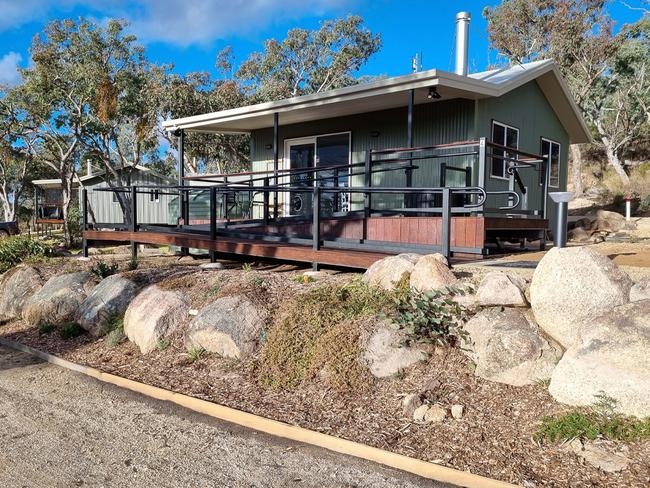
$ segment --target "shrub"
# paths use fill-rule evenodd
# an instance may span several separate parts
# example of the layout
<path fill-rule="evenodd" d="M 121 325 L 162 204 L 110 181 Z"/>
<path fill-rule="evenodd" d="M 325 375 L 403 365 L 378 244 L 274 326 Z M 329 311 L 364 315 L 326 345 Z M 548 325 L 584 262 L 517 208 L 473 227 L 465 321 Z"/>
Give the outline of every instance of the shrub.
<path fill-rule="evenodd" d="M 329 284 L 312 289 L 287 301 L 283 306 L 278 320 L 270 330 L 257 369 L 257 378 L 261 384 L 268 387 L 290 389 L 295 387 L 302 381 L 323 369 L 331 376 L 333 386 L 340 388 L 352 385 L 359 386 L 361 378 L 358 366 L 360 328 L 358 318 L 390 312 L 394 298 L 391 292 L 369 287 L 358 281 L 342 285 Z"/>
<path fill-rule="evenodd" d="M 82 219 L 81 211 L 77 205 L 71 205 L 68 211 L 68 217 L 69 227 L 73 244 L 78 243 L 82 240 L 83 236 Z"/>
<path fill-rule="evenodd" d="M 158 350 L 163 351 L 167 349 L 170 345 L 171 344 L 169 340 L 164 338 L 162 338 L 157 341 L 156 346 Z"/>
<path fill-rule="evenodd" d="M 40 323 L 38 327 L 38 331 L 39 335 L 41 335 L 48 334 L 55 330 L 55 326 L 52 324 L 45 322 L 41 323 Z"/>
<path fill-rule="evenodd" d="M 248 263 L 248 262 L 242 264 L 242 270 L 245 272 L 250 272 L 253 270 L 253 266 L 252 263 Z"/>
<path fill-rule="evenodd" d="M 427 343 L 445 346 L 456 346 L 466 333 L 463 329 L 463 324 L 467 317 L 466 310 L 453 300 L 454 295 L 464 293 L 461 289 L 450 288 L 441 289 L 425 292 L 414 291 L 401 294 L 396 301 L 396 314 L 392 318 L 391 322 L 394 327 L 405 331 L 407 344 L 414 343 Z"/>
<path fill-rule="evenodd" d="M 33 239 L 28 236 L 23 236 L 19 235 L 0 240 L 0 274 L 24 261 L 31 260 L 37 260 L 45 257 L 52 253 L 53 249 L 53 245 L 37 240 Z"/>
<path fill-rule="evenodd" d="M 118 271 L 118 267 L 117 263 L 108 264 L 101 260 L 97 260 L 93 265 L 90 270 L 97 278 L 101 280 L 116 273 Z"/>
<path fill-rule="evenodd" d="M 71 339 L 79 336 L 84 333 L 84 329 L 78 324 L 74 322 L 70 322 L 63 325 L 59 331 L 60 335 L 63 339 Z"/>

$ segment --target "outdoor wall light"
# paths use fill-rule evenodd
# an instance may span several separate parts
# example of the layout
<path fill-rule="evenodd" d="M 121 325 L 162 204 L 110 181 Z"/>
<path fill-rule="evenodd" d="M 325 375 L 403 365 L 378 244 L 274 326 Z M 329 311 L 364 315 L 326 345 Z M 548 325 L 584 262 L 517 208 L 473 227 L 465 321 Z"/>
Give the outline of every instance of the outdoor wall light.
<path fill-rule="evenodd" d="M 273 148 L 273 144 L 266 144 L 265 147 L 265 149 L 270 150 Z"/>
<path fill-rule="evenodd" d="M 376 138 L 380 136 L 380 132 L 375 130 L 370 132 L 370 136 L 373 138 Z"/>
<path fill-rule="evenodd" d="M 428 99 L 439 99 L 442 97 L 441 96 L 438 92 L 436 87 L 430 87 L 427 96 Z"/>

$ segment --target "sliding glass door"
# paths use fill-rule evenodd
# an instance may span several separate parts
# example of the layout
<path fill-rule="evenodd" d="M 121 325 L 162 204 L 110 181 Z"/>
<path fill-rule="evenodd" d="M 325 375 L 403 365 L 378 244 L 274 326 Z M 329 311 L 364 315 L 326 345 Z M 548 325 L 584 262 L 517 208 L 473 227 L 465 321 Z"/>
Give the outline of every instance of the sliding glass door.
<path fill-rule="evenodd" d="M 310 217 L 312 212 L 312 187 L 317 182 L 321 187 L 328 188 L 348 187 L 350 178 L 350 132 L 285 140 L 285 158 L 284 169 L 292 171 L 285 180 L 293 188 L 305 188 L 305 191 L 298 189 L 286 193 L 284 199 L 286 211 L 284 215 Z M 323 191 L 321 195 L 321 216 L 327 216 L 339 212 L 345 212 L 349 210 L 349 196 L 347 192 L 331 192 Z M 311 168 L 319 168 L 318 173 L 303 171 Z"/>

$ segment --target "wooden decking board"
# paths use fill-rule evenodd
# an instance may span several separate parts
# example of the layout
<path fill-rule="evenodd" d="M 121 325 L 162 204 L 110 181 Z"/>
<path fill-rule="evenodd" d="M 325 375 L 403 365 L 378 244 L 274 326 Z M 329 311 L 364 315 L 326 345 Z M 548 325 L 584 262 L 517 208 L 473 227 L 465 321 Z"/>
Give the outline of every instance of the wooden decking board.
<path fill-rule="evenodd" d="M 309 246 L 281 243 L 257 242 L 246 239 L 220 237 L 215 241 L 211 241 L 208 236 L 177 232 L 151 232 L 143 231 L 139 232 L 123 231 L 87 231 L 83 234 L 88 241 L 114 241 L 123 242 L 134 241 L 140 243 L 163 245 L 171 245 L 217 251 L 217 253 L 240 254 L 258 257 L 313 263 L 317 262 L 322 264 L 360 268 L 367 268 L 376 261 L 391 255 L 387 253 L 333 249 L 322 249 L 315 251 Z"/>

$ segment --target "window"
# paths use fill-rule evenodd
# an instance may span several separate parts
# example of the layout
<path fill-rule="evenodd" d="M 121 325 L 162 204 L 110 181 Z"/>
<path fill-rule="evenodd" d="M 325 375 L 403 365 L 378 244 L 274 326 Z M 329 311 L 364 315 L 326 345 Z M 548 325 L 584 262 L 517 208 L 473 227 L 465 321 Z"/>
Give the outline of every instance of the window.
<path fill-rule="evenodd" d="M 492 133 L 492 142 L 502 146 L 518 149 L 519 139 L 519 130 L 516 128 L 494 121 L 493 120 Z M 491 176 L 497 178 L 508 179 L 507 171 L 508 161 L 501 157 L 516 158 L 516 154 L 508 152 L 502 148 L 492 147 L 492 155 Z"/>
<path fill-rule="evenodd" d="M 159 201 L 159 197 L 160 193 L 158 189 L 156 189 L 150 191 L 150 202 L 153 202 L 158 203 Z"/>
<path fill-rule="evenodd" d="M 548 174 L 548 187 L 558 188 L 560 185 L 560 144 L 556 142 L 543 138 L 541 144 L 541 153 L 545 160 L 545 172 L 542 174 Z"/>

